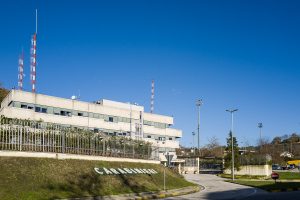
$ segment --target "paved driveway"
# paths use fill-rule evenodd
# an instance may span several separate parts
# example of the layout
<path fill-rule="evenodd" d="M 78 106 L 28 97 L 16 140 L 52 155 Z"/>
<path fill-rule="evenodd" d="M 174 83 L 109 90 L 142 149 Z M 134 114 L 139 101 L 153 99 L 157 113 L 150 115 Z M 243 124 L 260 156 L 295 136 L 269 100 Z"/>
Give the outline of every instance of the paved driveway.
<path fill-rule="evenodd" d="M 188 180 L 196 183 L 205 187 L 205 189 L 204 190 L 197 193 L 182 196 L 178 197 L 166 198 L 169 199 L 179 199 L 183 200 L 188 199 L 210 199 L 217 200 L 238 199 L 242 199 L 258 195 L 264 195 L 269 193 L 259 189 L 258 189 L 246 186 L 239 185 L 226 182 L 221 178 L 215 175 L 205 174 L 188 174 L 184 176 Z"/>

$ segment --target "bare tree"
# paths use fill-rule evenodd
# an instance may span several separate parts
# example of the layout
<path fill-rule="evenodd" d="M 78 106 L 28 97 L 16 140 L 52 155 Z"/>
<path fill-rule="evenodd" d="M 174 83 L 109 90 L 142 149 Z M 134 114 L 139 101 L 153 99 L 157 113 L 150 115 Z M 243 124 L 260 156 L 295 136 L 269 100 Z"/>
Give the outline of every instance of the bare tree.
<path fill-rule="evenodd" d="M 203 151 L 203 156 L 218 157 L 223 157 L 223 149 L 218 140 L 219 139 L 214 136 L 212 136 L 212 137 L 208 139 L 208 144 L 204 147 L 202 153 Z"/>
<path fill-rule="evenodd" d="M 219 139 L 214 136 L 213 136 L 207 140 L 210 142 L 208 143 L 207 148 L 210 149 L 210 150 L 220 146 L 220 145 L 218 140 Z"/>

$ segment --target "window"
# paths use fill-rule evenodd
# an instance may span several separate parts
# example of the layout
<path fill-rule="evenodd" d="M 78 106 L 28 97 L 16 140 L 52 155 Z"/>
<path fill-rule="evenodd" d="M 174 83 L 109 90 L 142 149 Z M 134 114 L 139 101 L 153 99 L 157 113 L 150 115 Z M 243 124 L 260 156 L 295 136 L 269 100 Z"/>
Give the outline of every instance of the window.
<path fill-rule="evenodd" d="M 108 117 L 108 121 L 111 122 L 113 122 L 113 117 Z"/>
<path fill-rule="evenodd" d="M 118 123 L 118 117 L 113 117 L 113 122 Z"/>
<path fill-rule="evenodd" d="M 83 116 L 83 113 L 79 112 L 78 111 L 78 116 Z"/>
<path fill-rule="evenodd" d="M 53 109 L 53 107 L 48 107 L 47 112 L 49 114 L 54 114 Z"/>
<path fill-rule="evenodd" d="M 94 133 L 99 133 L 99 129 L 94 128 Z"/>
<path fill-rule="evenodd" d="M 104 121 L 108 122 L 109 120 L 109 116 L 107 115 L 103 115 Z"/>
<path fill-rule="evenodd" d="M 61 110 L 60 113 L 60 115 L 65 116 L 71 116 L 72 115 L 70 111 Z"/>
<path fill-rule="evenodd" d="M 95 113 L 93 114 L 93 118 L 99 118 L 99 114 Z"/>
<path fill-rule="evenodd" d="M 11 102 L 9 105 L 9 106 L 13 104 L 13 108 L 14 107 L 20 108 L 21 106 L 20 102 Z"/>
<path fill-rule="evenodd" d="M 35 107 L 35 112 L 41 112 L 41 107 Z"/>
<path fill-rule="evenodd" d="M 21 108 L 27 109 L 27 105 L 23 104 L 21 104 Z"/>
<path fill-rule="evenodd" d="M 55 115 L 60 115 L 60 109 L 58 108 L 54 108 L 53 111 Z"/>
<path fill-rule="evenodd" d="M 41 112 L 43 113 L 47 113 L 47 108 L 42 108 Z"/>
<path fill-rule="evenodd" d="M 170 137 L 169 140 L 173 140 L 174 139 Z"/>
<path fill-rule="evenodd" d="M 147 138 L 151 138 L 151 135 L 148 135 Z"/>
<path fill-rule="evenodd" d="M 32 104 L 28 104 L 27 109 L 31 109 L 31 111 L 34 107 L 34 105 Z"/>
<path fill-rule="evenodd" d="M 88 116 L 91 118 L 93 118 L 93 113 L 88 113 Z"/>

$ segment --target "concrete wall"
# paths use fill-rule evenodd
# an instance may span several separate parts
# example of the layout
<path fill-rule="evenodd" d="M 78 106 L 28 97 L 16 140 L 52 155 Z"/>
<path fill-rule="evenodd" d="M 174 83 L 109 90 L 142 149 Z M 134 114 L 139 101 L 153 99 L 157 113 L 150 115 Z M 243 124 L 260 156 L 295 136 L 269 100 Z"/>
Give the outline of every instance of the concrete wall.
<path fill-rule="evenodd" d="M 249 165 L 245 166 L 241 166 L 240 172 L 235 170 L 235 175 L 257 175 L 266 176 L 270 176 L 272 172 L 272 167 L 269 165 Z M 231 170 L 229 169 L 227 169 L 223 171 L 225 172 L 223 173 L 227 174 L 231 174 Z"/>
<path fill-rule="evenodd" d="M 186 167 L 182 167 L 182 173 L 192 174 L 197 173 L 198 175 L 198 167 L 196 166 L 192 167 L 188 167 L 184 166 Z"/>
<path fill-rule="evenodd" d="M 187 166 L 187 163 L 184 163 L 181 168 L 182 173 L 186 173 L 191 174 L 195 173 L 198 174 L 199 172 L 199 158 L 195 158 L 195 163 L 194 163 L 195 165 L 194 166 L 190 165 Z"/>
<path fill-rule="evenodd" d="M 160 164 L 160 161 L 152 160 L 135 159 L 125 158 L 108 157 L 96 156 L 90 156 L 80 155 L 70 154 L 52 153 L 32 152 L 28 152 L 8 151 L 0 151 L 0 157 L 27 157 L 44 158 L 63 159 L 69 159 L 88 160 L 104 161 L 113 162 L 124 162 L 141 163 L 156 164 Z"/>

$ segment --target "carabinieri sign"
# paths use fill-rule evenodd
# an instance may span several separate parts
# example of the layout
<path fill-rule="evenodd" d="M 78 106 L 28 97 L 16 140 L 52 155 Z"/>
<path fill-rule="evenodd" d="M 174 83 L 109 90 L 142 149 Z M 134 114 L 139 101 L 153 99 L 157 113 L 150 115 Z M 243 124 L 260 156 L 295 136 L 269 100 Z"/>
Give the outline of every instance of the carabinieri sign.
<path fill-rule="evenodd" d="M 130 174 L 134 175 L 137 174 L 157 174 L 158 172 L 153 169 L 149 169 L 133 168 L 106 168 L 102 167 L 104 168 L 94 168 L 95 172 L 101 175 L 118 175 L 123 174 L 121 175 Z"/>

